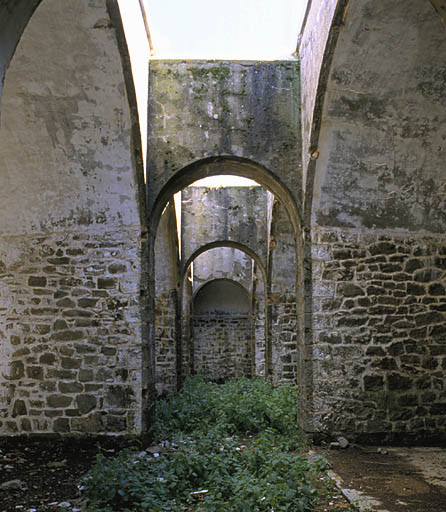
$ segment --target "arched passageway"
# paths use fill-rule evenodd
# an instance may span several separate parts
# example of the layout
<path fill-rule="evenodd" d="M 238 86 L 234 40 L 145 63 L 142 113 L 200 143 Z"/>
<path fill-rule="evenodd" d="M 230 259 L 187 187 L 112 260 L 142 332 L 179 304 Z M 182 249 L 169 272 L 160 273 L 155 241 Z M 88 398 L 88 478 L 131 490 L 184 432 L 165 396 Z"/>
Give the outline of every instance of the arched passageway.
<path fill-rule="evenodd" d="M 231 377 L 252 377 L 252 337 L 251 314 L 251 297 L 245 288 L 235 281 L 228 279 L 214 279 L 204 284 L 195 292 L 192 303 L 191 334 L 192 373 L 217 382 L 223 382 Z"/>
<path fill-rule="evenodd" d="M 231 187 L 216 189 L 196 186 L 184 189 L 181 193 L 181 207 L 181 226 L 179 235 L 181 248 L 181 258 L 177 257 L 176 263 L 181 270 L 180 288 L 173 293 L 181 298 L 181 322 L 176 332 L 177 348 L 175 355 L 171 344 L 171 370 L 176 365 L 177 385 L 188 375 L 195 371 L 194 350 L 193 297 L 203 268 L 205 277 L 203 282 L 225 277 L 238 280 L 232 275 L 225 275 L 225 264 L 233 260 L 232 252 L 242 253 L 249 261 L 249 283 L 246 287 L 252 294 L 252 348 L 250 352 L 251 366 L 250 375 L 268 375 L 275 382 L 298 382 L 297 313 L 296 289 L 297 269 L 297 242 L 295 232 L 295 224 L 291 222 L 288 211 L 293 211 L 263 187 L 257 185 L 253 187 Z M 181 176 L 181 181 L 169 190 L 177 191 L 181 183 L 191 184 L 209 172 L 209 161 L 202 164 L 206 169 L 205 174 L 199 165 L 193 167 L 198 170 L 197 174 L 189 172 L 188 182 Z M 160 374 L 159 355 L 159 340 L 155 338 L 157 386 L 158 392 L 169 391 L 161 381 L 167 382 Z M 242 176 L 247 163 L 228 158 L 232 172 Z M 221 159 L 212 169 L 217 173 L 226 168 L 226 159 Z M 155 253 L 155 269 L 160 263 L 166 270 L 166 259 Z M 272 184 L 273 189 L 280 191 L 282 197 L 291 199 L 280 185 Z M 162 220 L 174 205 L 171 200 L 170 206 L 164 209 Z M 249 165 L 251 178 L 256 165 L 252 161 Z M 160 314 L 162 307 L 157 303 L 155 307 L 156 315 Z M 258 179 L 264 176 L 265 170 L 260 167 Z M 178 225 L 171 222 L 172 228 L 177 229 Z M 268 184 L 272 181 L 269 175 Z"/>

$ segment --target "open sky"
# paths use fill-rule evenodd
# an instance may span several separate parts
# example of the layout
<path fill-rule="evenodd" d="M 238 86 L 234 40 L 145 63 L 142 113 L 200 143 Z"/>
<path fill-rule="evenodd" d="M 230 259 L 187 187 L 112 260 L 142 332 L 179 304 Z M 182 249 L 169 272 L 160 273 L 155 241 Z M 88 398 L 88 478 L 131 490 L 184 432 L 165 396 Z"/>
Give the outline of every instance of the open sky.
<path fill-rule="evenodd" d="M 179 58 L 244 59 L 269 60 L 291 58 L 296 48 L 299 33 L 308 0 L 145 0 L 156 58 Z"/>
<path fill-rule="evenodd" d="M 154 49 L 153 58 L 257 60 L 292 59 L 308 0 L 144 0 Z M 137 96 L 142 139 L 146 138 L 148 73 L 147 66 L 150 53 L 140 9 L 139 0 L 118 0 L 123 20 L 132 63 L 132 68 Z M 229 177 L 225 180 L 208 180 L 206 185 L 250 185 L 250 181 Z M 145 146 L 143 142 L 143 151 L 145 160 Z"/>

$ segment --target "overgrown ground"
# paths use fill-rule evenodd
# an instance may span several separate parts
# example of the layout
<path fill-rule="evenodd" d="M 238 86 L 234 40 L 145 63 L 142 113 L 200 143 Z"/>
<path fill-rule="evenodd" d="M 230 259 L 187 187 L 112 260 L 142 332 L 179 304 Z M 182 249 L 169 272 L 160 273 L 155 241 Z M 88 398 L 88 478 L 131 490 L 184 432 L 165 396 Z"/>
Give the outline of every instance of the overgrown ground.
<path fill-rule="evenodd" d="M 155 435 L 158 446 L 150 451 L 123 450 L 115 459 L 99 454 L 93 467 L 85 480 L 85 493 L 89 500 L 91 512 L 131 511 L 262 512 L 302 512 L 334 509 L 334 503 L 326 502 L 331 490 L 327 473 L 327 461 L 323 456 L 308 455 L 296 423 L 296 390 L 290 386 L 272 387 L 264 380 L 234 380 L 220 386 L 195 378 L 187 381 L 183 391 L 159 403 Z M 342 507 L 345 511 L 348 507 L 343 501 Z"/>
<path fill-rule="evenodd" d="M 62 503 L 71 503 L 67 510 L 87 510 L 91 512 L 157 511 L 274 512 L 286 511 L 313 512 L 353 511 L 328 478 L 326 460 L 321 456 L 309 455 L 296 426 L 296 391 L 290 387 L 272 388 L 264 381 L 233 381 L 221 386 L 195 379 L 188 381 L 182 393 L 159 402 L 156 429 L 156 446 L 149 447 L 134 443 L 133 447 L 124 448 L 112 439 L 99 445 L 87 440 L 3 439 L 0 444 L 0 483 L 17 479 L 21 484 L 19 488 L 0 490 L 0 512 L 19 510 L 41 512 L 63 510 Z M 81 495 L 78 488 L 83 479 L 85 488 Z M 81 478 L 90 469 L 88 476 Z"/>

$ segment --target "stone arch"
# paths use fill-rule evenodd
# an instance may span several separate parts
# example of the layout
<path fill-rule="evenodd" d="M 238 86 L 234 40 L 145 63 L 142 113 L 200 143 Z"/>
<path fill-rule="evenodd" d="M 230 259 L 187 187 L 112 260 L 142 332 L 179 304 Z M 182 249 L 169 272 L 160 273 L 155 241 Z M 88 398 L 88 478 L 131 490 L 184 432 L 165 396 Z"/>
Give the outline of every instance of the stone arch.
<path fill-rule="evenodd" d="M 446 76 L 443 56 L 446 51 L 444 26 L 430 2 L 396 1 L 390 5 L 383 1 L 356 0 L 327 2 L 326 24 L 322 28 L 326 37 L 320 53 L 318 81 L 311 83 L 310 65 L 312 44 L 310 34 L 318 28 L 315 21 L 325 2 L 313 1 L 299 52 L 308 72 L 303 78 L 306 89 L 318 84 L 317 97 L 309 98 L 304 123 L 308 145 L 304 152 L 307 163 L 305 222 L 307 227 L 308 278 L 312 283 L 308 304 L 312 326 L 311 335 L 316 348 L 313 369 L 313 398 L 314 422 L 307 430 L 323 432 L 347 432 L 398 439 L 402 432 L 411 432 L 420 438 L 438 434 L 445 417 L 434 405 L 442 398 L 436 393 L 421 396 L 414 373 L 431 383 L 432 374 L 415 355 L 417 351 L 432 359 L 432 367 L 439 368 L 442 362 L 435 355 L 444 338 L 446 315 L 437 311 L 445 299 L 443 263 L 435 255 L 446 251 L 443 142 L 446 138 Z M 424 409 L 400 406 L 411 391 Z M 397 348 L 414 361 L 410 369 L 404 364 L 404 355 L 395 353 L 394 336 L 401 340 Z M 386 402 L 376 402 L 376 408 L 364 404 L 378 396 L 386 396 Z M 413 303 L 407 310 L 403 307 L 408 301 Z M 335 367 L 326 361 L 335 361 Z"/>
<path fill-rule="evenodd" d="M 182 313 L 182 321 L 185 325 L 185 329 L 183 329 L 182 338 L 179 342 L 182 346 L 181 352 L 186 352 L 189 344 L 189 330 L 190 316 L 191 312 L 187 305 L 189 301 L 192 305 L 195 296 L 199 288 L 194 292 L 186 294 L 186 288 L 185 286 L 188 270 L 192 262 L 208 251 L 219 248 L 234 248 L 244 253 L 251 258 L 254 264 L 252 277 L 253 281 L 252 284 L 251 297 L 253 314 L 252 335 L 252 375 L 267 375 L 267 367 L 266 355 L 268 352 L 268 338 L 266 316 L 267 300 L 267 279 L 266 270 L 260 257 L 250 248 L 243 244 L 226 240 L 221 240 L 208 243 L 197 249 L 185 263 L 181 275 L 181 289 L 180 296 L 183 302 Z M 190 358 L 186 353 L 185 365 Z M 260 288 L 257 283 L 258 279 L 261 283 Z"/>
<path fill-rule="evenodd" d="M 2 121 L 0 127 L 1 179 L 0 274 L 8 273 L 12 280 L 0 293 L 2 298 L 7 297 L 7 307 L 0 317 L 2 329 L 0 385 L 9 391 L 0 394 L 2 414 L 7 418 L 0 431 L 7 433 L 120 433 L 143 430 L 144 399 L 139 376 L 147 367 L 146 355 L 142 347 L 145 327 L 142 317 L 144 305 L 134 306 L 134 295 L 147 290 L 142 265 L 146 240 L 140 235 L 146 232 L 145 198 L 136 106 L 120 19 L 116 1 L 81 0 L 67 4 L 51 0 L 1 3 L 1 22 L 15 20 L 1 37 L 12 37 L 2 57 L 9 64 L 2 93 Z M 18 294 L 23 297 L 16 319 L 3 339 L 3 325 L 11 315 Z M 34 389 L 17 405 L 13 387 L 19 395 L 24 388 Z M 96 394 L 85 393 L 87 381 L 99 387 Z M 66 408 L 79 410 L 77 416 L 63 415 Z M 47 382 L 47 391 L 38 396 L 40 382 Z M 61 410 L 53 417 L 44 413 L 45 408 Z M 30 403 L 42 403 L 37 409 L 29 416 Z M 119 335 L 127 355 L 116 344 Z M 116 408 L 126 409 L 124 415 L 113 414 Z M 16 348 L 23 344 L 28 345 L 25 352 Z M 59 377 L 61 373 L 67 376 L 63 384 Z M 24 357 L 31 350 L 34 357 Z M 10 11 L 3 17 L 4 7 Z"/>
<path fill-rule="evenodd" d="M 196 250 L 183 265 L 181 276 L 181 282 L 183 281 L 186 274 L 187 270 L 192 262 L 201 254 L 209 250 L 214 248 L 225 247 L 231 247 L 239 250 L 246 253 L 248 255 L 254 260 L 259 267 L 266 283 L 266 271 L 262 262 L 258 255 L 250 248 L 245 245 L 241 244 L 237 242 L 233 242 L 225 240 L 220 241 L 214 241 L 204 245 Z"/>
<path fill-rule="evenodd" d="M 262 165 L 246 158 L 237 157 L 228 155 L 201 159 L 175 172 L 158 191 L 152 190 L 149 183 L 148 198 L 150 213 L 149 219 L 151 232 L 155 232 L 162 212 L 170 199 L 174 194 L 198 180 L 206 177 L 224 174 L 245 177 L 253 180 L 270 191 L 283 202 L 287 210 L 297 237 L 300 232 L 300 215 L 296 201 L 292 194 L 277 174 L 272 172 Z"/>
<path fill-rule="evenodd" d="M 252 373 L 252 345 L 251 304 L 250 295 L 243 285 L 231 279 L 211 279 L 197 289 L 193 296 L 192 329 L 192 374 L 201 374 L 216 381 L 223 381 L 232 377 L 250 377 Z"/>
<path fill-rule="evenodd" d="M 212 279 L 201 285 L 194 291 L 192 299 L 194 303 L 197 299 L 199 293 L 204 292 L 205 287 L 214 286 L 220 283 L 222 284 L 227 283 L 234 287 L 237 287 L 244 295 L 246 300 L 250 299 L 250 294 L 243 285 L 232 279 L 226 278 L 219 278 L 217 279 Z"/>

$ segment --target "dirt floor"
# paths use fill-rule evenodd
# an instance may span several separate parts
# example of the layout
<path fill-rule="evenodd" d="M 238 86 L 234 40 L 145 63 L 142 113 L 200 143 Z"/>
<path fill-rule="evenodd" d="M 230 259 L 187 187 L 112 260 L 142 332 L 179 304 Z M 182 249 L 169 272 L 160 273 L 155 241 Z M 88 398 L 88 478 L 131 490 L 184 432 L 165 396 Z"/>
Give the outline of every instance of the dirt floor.
<path fill-rule="evenodd" d="M 58 506 L 63 502 L 69 502 L 71 510 L 79 508 L 78 501 L 80 496 L 78 485 L 81 477 L 89 468 L 98 450 L 96 443 L 77 440 L 64 441 L 60 440 L 35 440 L 22 438 L 18 439 L 11 438 L 0 442 L 0 512 L 21 511 L 43 512 L 60 510 L 64 507 Z M 13 488 L 2 488 L 6 482 L 10 482 L 5 486 Z"/>
<path fill-rule="evenodd" d="M 353 502 L 362 504 L 363 510 L 394 512 L 446 512 L 446 449 L 440 448 L 414 448 L 352 447 L 345 450 L 329 451 L 326 455 L 330 460 L 334 474 L 339 483 Z"/>

